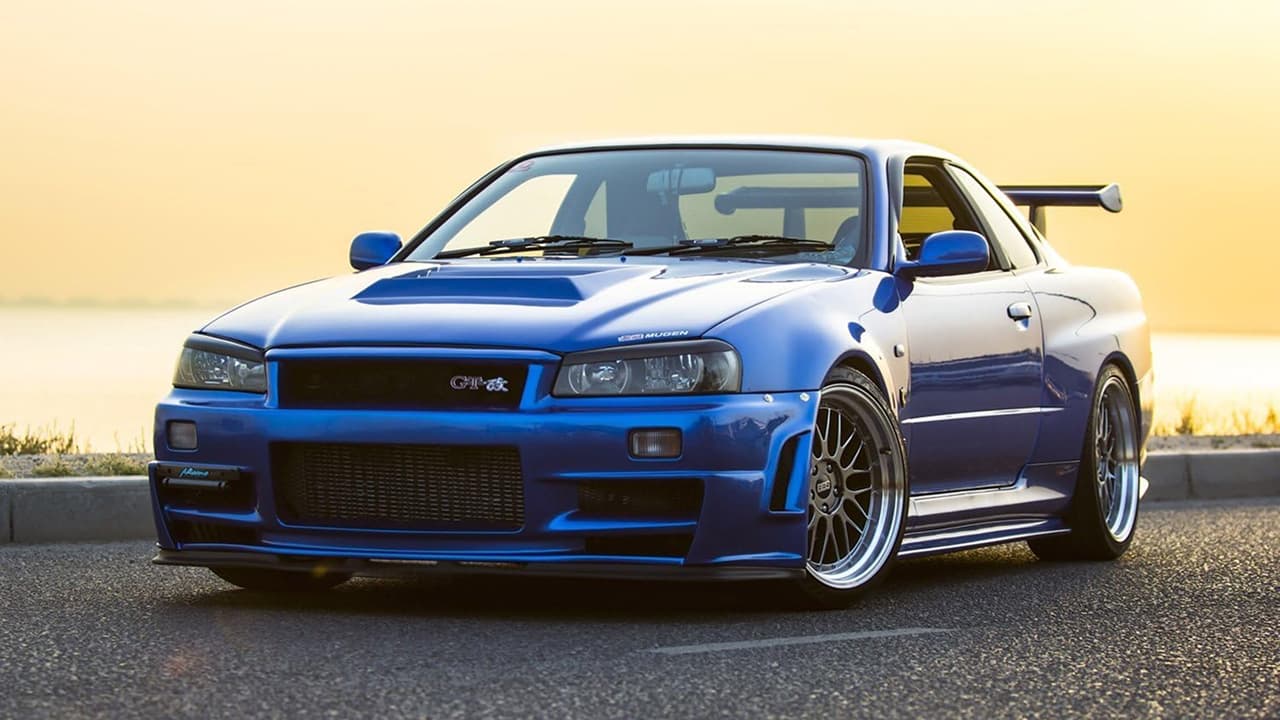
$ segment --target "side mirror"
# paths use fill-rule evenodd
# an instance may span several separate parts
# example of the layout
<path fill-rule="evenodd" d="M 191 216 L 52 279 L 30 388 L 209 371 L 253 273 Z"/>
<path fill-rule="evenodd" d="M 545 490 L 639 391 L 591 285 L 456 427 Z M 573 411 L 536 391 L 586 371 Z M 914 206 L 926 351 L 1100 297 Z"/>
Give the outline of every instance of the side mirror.
<path fill-rule="evenodd" d="M 395 232 L 381 231 L 372 231 L 358 234 L 351 243 L 349 258 L 351 266 L 357 270 L 361 270 L 386 264 L 400 249 L 402 245 L 400 237 Z"/>
<path fill-rule="evenodd" d="M 898 274 L 910 277 L 932 277 L 958 275 L 982 271 L 988 267 L 990 250 L 987 240 L 981 234 L 971 231 L 951 230 L 934 233 L 925 238 L 916 260 L 900 264 L 897 269 Z"/>

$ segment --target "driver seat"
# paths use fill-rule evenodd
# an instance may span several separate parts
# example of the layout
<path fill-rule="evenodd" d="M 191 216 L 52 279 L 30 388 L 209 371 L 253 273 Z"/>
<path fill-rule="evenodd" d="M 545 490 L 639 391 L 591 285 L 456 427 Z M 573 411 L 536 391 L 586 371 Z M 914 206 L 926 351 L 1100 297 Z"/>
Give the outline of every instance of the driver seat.
<path fill-rule="evenodd" d="M 833 252 L 838 258 L 847 255 L 851 259 L 856 252 L 859 236 L 861 216 L 855 214 L 844 220 L 837 228 L 832 238 Z"/>

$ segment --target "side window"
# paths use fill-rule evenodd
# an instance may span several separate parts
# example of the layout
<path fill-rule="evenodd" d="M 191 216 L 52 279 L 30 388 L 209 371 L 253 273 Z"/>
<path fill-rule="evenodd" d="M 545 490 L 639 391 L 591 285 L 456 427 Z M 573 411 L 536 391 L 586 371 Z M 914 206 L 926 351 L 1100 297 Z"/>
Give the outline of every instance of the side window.
<path fill-rule="evenodd" d="M 903 183 L 903 205 L 899 220 L 899 231 L 908 259 L 915 259 L 925 238 L 934 233 L 955 229 L 979 231 L 970 211 L 960 198 L 953 182 L 938 164 L 908 164 L 904 170 Z M 996 269 L 998 265 L 993 257 L 989 269 Z"/>
<path fill-rule="evenodd" d="M 978 211 L 984 218 L 994 237 L 989 239 L 998 244 L 1014 269 L 1033 267 L 1038 263 L 1038 259 L 1027 239 L 1003 207 L 974 176 L 961 168 L 952 166 L 951 170 L 953 175 L 969 197 Z"/>

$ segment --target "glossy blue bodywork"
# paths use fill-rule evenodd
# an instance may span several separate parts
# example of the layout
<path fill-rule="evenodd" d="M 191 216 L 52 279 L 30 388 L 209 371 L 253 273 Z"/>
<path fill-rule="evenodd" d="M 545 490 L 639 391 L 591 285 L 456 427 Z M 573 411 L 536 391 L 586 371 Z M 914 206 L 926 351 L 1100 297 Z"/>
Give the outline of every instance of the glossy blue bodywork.
<path fill-rule="evenodd" d="M 924 239 L 919 258 L 913 261 L 904 261 L 897 266 L 896 272 L 899 276 L 913 278 L 950 276 L 980 272 L 989 265 L 990 251 L 987 241 L 981 234 L 972 231 L 953 230 L 935 233 Z"/>
<path fill-rule="evenodd" d="M 349 253 L 349 260 L 352 267 L 357 270 L 363 270 L 384 264 L 397 254 L 402 246 L 402 241 L 396 233 L 377 231 L 369 231 L 357 235 L 353 240 Z"/>
<path fill-rule="evenodd" d="M 155 444 L 158 462 L 234 468 L 253 484 L 253 502 L 237 511 L 171 503 L 153 491 L 159 541 L 170 562 L 233 564 L 247 557 L 506 563 L 564 569 L 610 567 L 730 568 L 797 572 L 804 568 L 807 449 L 823 378 L 840 365 L 860 370 L 879 384 L 899 421 L 908 448 L 912 499 L 902 554 L 922 554 L 1062 532 L 1074 488 L 1095 379 L 1107 362 L 1121 367 L 1137 392 L 1144 442 L 1151 419 L 1151 357 L 1146 319 L 1135 284 L 1120 272 L 1072 266 L 1040 240 L 1037 267 L 982 272 L 971 233 L 949 232 L 914 264 L 904 257 L 896 226 L 902 164 L 913 157 L 964 163 L 936 149 L 910 143 L 790 138 L 652 140 L 558 148 L 518 158 L 494 172 L 542 154 L 614 147 L 774 147 L 856 154 L 868 164 L 870 261 L 864 269 L 811 263 L 784 264 L 696 255 L 468 259 L 378 264 L 392 246 L 384 234 L 356 239 L 351 258 L 373 269 L 290 288 L 233 309 L 198 331 L 265 351 L 269 382 L 267 395 L 176 388 L 157 406 Z M 271 446 L 283 442 L 473 445 L 500 444 L 518 447 L 524 480 L 525 522 L 517 532 L 443 531 L 289 525 L 279 517 L 273 492 Z M 286 359 L 364 357 L 515 361 L 529 369 L 517 407 L 503 410 L 288 409 L 279 406 L 279 362 Z M 654 337 L 705 338 L 728 342 L 742 358 L 741 392 L 721 395 L 612 398 L 556 398 L 550 388 L 566 353 L 651 341 Z M 705 493 L 698 517 L 597 517 L 579 512 L 579 483 L 645 481 L 700 479 Z M 585 539 L 674 534 L 693 537 L 685 555 L 590 552 Z M 671 460 L 635 459 L 628 452 L 628 431 L 647 427 L 680 428 L 684 453 Z M 170 421 L 194 421 L 200 431 L 197 451 L 170 450 L 165 429 Z M 172 531 L 181 522 L 249 531 L 180 542 Z M 964 274 L 929 278 L 924 266 L 969 263 Z M 427 234 L 471 195 L 469 190 L 423 231 Z"/>

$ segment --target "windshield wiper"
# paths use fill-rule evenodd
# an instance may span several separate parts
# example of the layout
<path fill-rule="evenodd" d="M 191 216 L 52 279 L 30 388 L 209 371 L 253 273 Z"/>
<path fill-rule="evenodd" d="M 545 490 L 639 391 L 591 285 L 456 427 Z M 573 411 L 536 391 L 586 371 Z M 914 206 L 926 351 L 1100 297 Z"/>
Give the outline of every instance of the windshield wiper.
<path fill-rule="evenodd" d="M 682 241 L 676 245 L 630 250 L 622 253 L 628 255 L 677 254 L 715 252 L 741 250 L 756 252 L 786 253 L 793 252 L 820 252 L 834 250 L 834 243 L 778 235 L 748 234 L 731 237 Z"/>
<path fill-rule="evenodd" d="M 576 250 L 586 248 L 610 248 L 624 250 L 633 246 L 630 242 L 614 239 L 567 235 L 546 235 L 492 241 L 487 245 L 440 252 L 434 257 L 444 259 L 465 257 L 474 255 L 485 256 L 518 252 L 528 250 Z"/>

